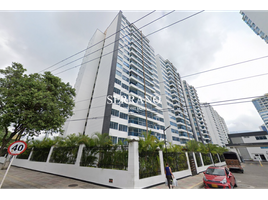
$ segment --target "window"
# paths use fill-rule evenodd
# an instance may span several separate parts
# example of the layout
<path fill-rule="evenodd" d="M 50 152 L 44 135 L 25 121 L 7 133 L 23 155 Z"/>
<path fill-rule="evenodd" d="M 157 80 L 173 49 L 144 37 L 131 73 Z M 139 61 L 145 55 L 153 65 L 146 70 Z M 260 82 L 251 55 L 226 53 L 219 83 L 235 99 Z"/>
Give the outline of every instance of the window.
<path fill-rule="evenodd" d="M 129 74 L 129 71 L 127 69 L 123 68 L 123 72 L 126 72 L 124 73 Z"/>
<path fill-rule="evenodd" d="M 123 58 L 119 56 L 118 55 L 118 59 L 121 61 L 123 61 Z"/>
<path fill-rule="evenodd" d="M 116 88 L 114 88 L 114 92 L 120 95 L 120 90 Z"/>
<path fill-rule="evenodd" d="M 111 136 L 110 136 L 113 144 L 117 144 L 117 137 Z"/>
<path fill-rule="evenodd" d="M 256 140 L 266 140 L 267 139 L 266 136 L 255 136 Z"/>
<path fill-rule="evenodd" d="M 120 140 L 123 144 L 123 145 L 127 145 L 128 142 L 127 141 L 125 138 L 118 138 L 118 144 Z"/>
<path fill-rule="evenodd" d="M 129 68 L 129 64 L 125 62 L 122 63 Z"/>
<path fill-rule="evenodd" d="M 124 95 L 126 99 L 127 98 L 128 100 L 128 95 L 126 93 L 122 92 L 121 91 L 121 96 L 124 97 Z"/>
<path fill-rule="evenodd" d="M 116 74 L 121 77 L 122 75 L 122 73 L 120 71 L 116 70 Z"/>
<path fill-rule="evenodd" d="M 112 122 L 111 120 L 110 125 L 111 130 L 112 129 L 116 129 L 117 131 L 118 127 L 118 123 Z"/>
<path fill-rule="evenodd" d="M 123 68 L 121 64 L 117 63 L 117 67 L 121 69 Z"/>
<path fill-rule="evenodd" d="M 120 112 L 120 118 L 128 120 L 126 119 L 128 119 L 128 115 L 124 113 Z"/>
<path fill-rule="evenodd" d="M 124 59 L 125 59 L 129 61 L 129 58 L 125 55 L 124 54 Z"/>
<path fill-rule="evenodd" d="M 111 114 L 111 115 L 115 116 L 119 116 L 119 111 L 114 109 L 112 109 Z"/>
<path fill-rule="evenodd" d="M 127 90 L 130 88 L 126 85 L 122 83 L 122 87 Z"/>
<path fill-rule="evenodd" d="M 121 85 L 121 81 L 115 78 L 115 83 L 119 84 L 120 85 Z"/>
<path fill-rule="evenodd" d="M 119 124 L 119 131 L 122 131 L 127 132 L 127 126 Z"/>
<path fill-rule="evenodd" d="M 122 78 L 124 80 L 128 82 L 129 82 L 129 78 L 127 78 L 127 77 L 123 75 Z"/>

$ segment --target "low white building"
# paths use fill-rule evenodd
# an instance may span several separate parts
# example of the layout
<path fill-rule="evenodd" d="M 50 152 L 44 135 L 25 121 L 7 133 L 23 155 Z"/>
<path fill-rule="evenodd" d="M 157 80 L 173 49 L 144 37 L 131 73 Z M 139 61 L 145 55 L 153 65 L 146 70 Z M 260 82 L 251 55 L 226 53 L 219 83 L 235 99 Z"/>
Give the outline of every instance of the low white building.
<path fill-rule="evenodd" d="M 268 135 L 267 131 L 259 131 L 255 132 L 251 132 L 241 133 L 229 134 L 230 141 L 231 143 L 225 146 L 235 148 L 240 155 L 241 155 L 244 160 L 264 161 L 268 161 Z"/>

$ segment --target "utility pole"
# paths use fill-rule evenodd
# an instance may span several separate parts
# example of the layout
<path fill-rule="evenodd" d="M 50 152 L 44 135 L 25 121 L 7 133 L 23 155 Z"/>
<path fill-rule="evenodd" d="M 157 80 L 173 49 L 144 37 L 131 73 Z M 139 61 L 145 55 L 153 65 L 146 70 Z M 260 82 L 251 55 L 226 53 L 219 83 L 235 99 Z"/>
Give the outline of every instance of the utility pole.
<path fill-rule="evenodd" d="M 163 132 L 165 137 L 165 141 L 166 155 L 166 160 L 167 162 L 167 157 L 168 159 L 167 154 L 167 149 L 166 140 L 166 136 L 165 131 L 172 125 L 170 125 L 164 129 Z"/>

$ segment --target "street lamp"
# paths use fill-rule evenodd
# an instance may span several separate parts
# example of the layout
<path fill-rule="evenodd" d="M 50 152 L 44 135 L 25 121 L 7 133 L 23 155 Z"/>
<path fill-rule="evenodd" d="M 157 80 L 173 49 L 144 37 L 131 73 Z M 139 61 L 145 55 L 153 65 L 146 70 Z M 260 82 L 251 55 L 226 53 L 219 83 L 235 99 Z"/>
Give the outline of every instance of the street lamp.
<path fill-rule="evenodd" d="M 163 128 L 163 132 L 165 137 L 165 144 L 166 152 L 166 156 L 167 156 L 167 149 L 166 140 L 166 136 L 165 131 L 172 125 L 170 125 L 164 129 Z M 166 157 L 166 161 L 168 161 L 167 158 L 167 157 Z"/>

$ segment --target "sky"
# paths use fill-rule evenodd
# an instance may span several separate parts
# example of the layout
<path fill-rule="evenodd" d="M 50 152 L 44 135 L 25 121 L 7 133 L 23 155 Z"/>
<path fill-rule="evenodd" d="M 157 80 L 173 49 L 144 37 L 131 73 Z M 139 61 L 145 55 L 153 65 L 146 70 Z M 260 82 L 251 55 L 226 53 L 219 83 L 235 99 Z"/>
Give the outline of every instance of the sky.
<path fill-rule="evenodd" d="M 84 52 L 89 41 L 97 29 L 104 32 L 118 13 L 119 9 L 108 10 L 96 9 L 69 11 L 73 9 L 60 10 L 38 9 L 23 9 L 19 10 L 8 7 L 0 12 L 0 69 L 10 66 L 12 62 L 19 62 L 27 69 L 27 73 L 43 73 L 43 70 L 47 70 L 58 76 L 64 81 L 74 85 Z M 210 9 L 153 34 L 148 37 L 150 44 L 154 49 L 155 53 L 172 62 L 182 77 L 191 74 L 261 57 L 268 55 L 268 44 L 253 32 L 243 20 L 239 10 L 216 10 Z M 260 96 L 268 92 L 268 75 L 222 84 L 205 87 L 200 86 L 261 74 L 268 73 L 268 57 L 254 61 L 189 77 L 181 78 L 196 88 L 200 102 L 212 102 Z M 216 106 L 212 107 L 224 118 L 230 132 L 258 131 L 263 123 L 250 98 L 247 103 L 241 103 Z M 147 35 L 202 10 L 203 9 L 180 9 L 141 29 L 143 34 Z M 122 10 L 128 21 L 133 22 L 152 11 L 153 9 Z M 171 11 L 167 9 L 162 11 L 161 8 L 135 24 L 138 28 Z M 64 61 L 63 60 L 79 52 L 82 52 Z M 64 65 L 77 59 L 79 60 L 65 66 Z M 73 69 L 60 73 L 69 68 Z"/>

